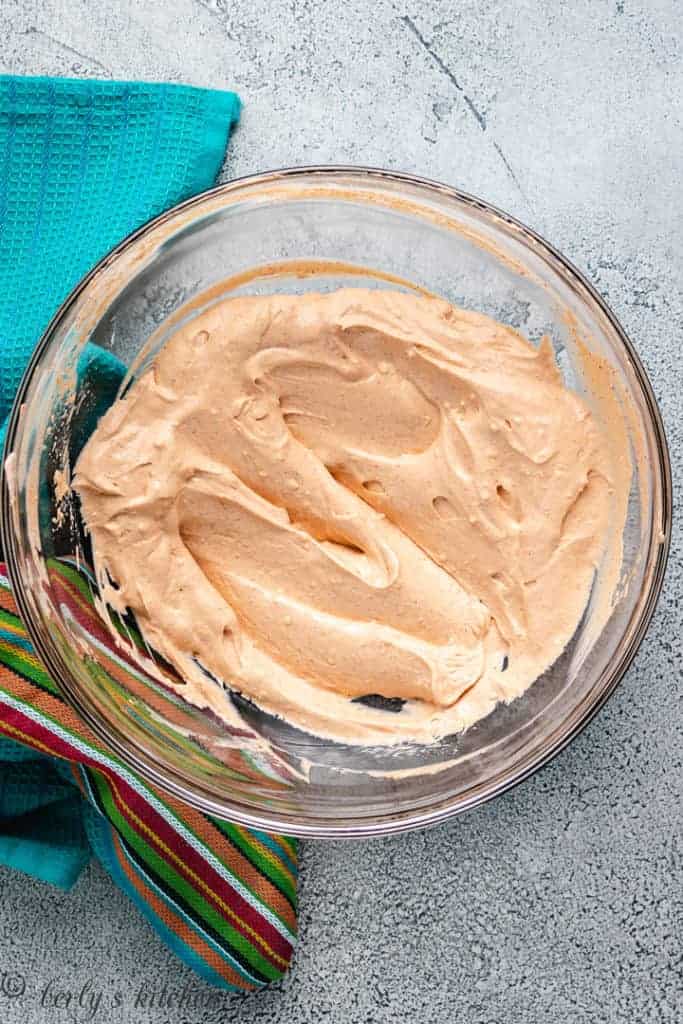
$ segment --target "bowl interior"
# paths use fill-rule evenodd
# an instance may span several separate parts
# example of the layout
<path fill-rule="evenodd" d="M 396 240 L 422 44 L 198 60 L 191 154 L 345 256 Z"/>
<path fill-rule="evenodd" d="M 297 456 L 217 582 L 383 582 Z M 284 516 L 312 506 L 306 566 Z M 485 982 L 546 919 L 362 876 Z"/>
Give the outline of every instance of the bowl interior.
<path fill-rule="evenodd" d="M 539 239 L 506 216 L 452 190 L 383 173 L 313 170 L 264 176 L 228 185 L 177 208 L 128 240 L 77 289 L 50 326 L 27 374 L 8 434 L 5 539 L 13 583 L 36 645 L 65 692 L 92 726 L 128 762 L 158 784 L 212 813 L 262 827 L 304 834 L 351 834 L 414 827 L 482 801 L 529 773 L 569 739 L 612 689 L 632 656 L 651 613 L 661 579 L 668 537 L 668 466 L 661 424 L 643 370 L 611 314 L 574 270 Z M 500 708 L 466 732 L 429 747 L 351 748 L 303 734 L 236 697 L 245 719 L 245 733 L 233 735 L 208 714 L 183 703 L 163 683 L 168 668 L 140 643 L 133 621 L 119 620 L 119 644 L 108 645 L 96 606 L 97 588 L 88 571 L 90 553 L 76 498 L 63 491 L 76 458 L 103 411 L 146 366 L 177 325 L 227 295 L 327 290 L 348 286 L 424 290 L 512 325 L 535 344 L 549 336 L 566 383 L 584 396 L 602 422 L 619 465 L 633 470 L 623 540 L 611 539 L 622 570 L 614 602 L 607 601 L 599 572 L 586 611 L 563 655 L 518 701 Z"/>

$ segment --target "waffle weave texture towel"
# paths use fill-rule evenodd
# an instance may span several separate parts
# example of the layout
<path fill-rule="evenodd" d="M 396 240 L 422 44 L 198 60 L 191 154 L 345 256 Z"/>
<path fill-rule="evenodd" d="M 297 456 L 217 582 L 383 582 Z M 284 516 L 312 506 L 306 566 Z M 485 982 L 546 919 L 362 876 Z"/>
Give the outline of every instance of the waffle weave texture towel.
<path fill-rule="evenodd" d="M 236 94 L 176 85 L 0 76 L 0 351 L 0 431 L 10 409 L 18 385 L 33 348 L 61 302 L 91 267 L 131 231 L 180 201 L 213 185 L 223 160 L 231 128 L 239 116 L 240 102 Z"/>

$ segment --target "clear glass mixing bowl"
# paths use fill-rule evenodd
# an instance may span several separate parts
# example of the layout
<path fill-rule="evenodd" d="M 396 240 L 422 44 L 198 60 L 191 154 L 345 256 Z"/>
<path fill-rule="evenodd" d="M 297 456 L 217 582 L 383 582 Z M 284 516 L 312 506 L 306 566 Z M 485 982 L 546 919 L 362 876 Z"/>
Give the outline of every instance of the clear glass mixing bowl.
<path fill-rule="evenodd" d="M 652 391 L 636 353 L 610 310 L 580 274 L 542 239 L 504 213 L 449 187 L 377 170 L 314 168 L 277 172 L 235 181 L 188 201 L 137 231 L 102 261 L 63 304 L 37 348 L 18 395 L 8 431 L 3 492 L 3 538 L 12 585 L 35 646 L 64 693 L 99 737 L 124 761 L 160 787 L 209 813 L 267 830 L 322 836 L 388 833 L 432 823 L 491 798 L 534 771 L 576 735 L 612 691 L 632 659 L 653 612 L 665 568 L 671 521 L 670 471 L 663 428 Z M 516 702 L 499 708 L 466 733 L 423 748 L 377 749 L 346 747 L 303 734 L 242 701 L 248 729 L 270 741 L 271 754 L 256 752 L 209 715 L 168 697 L 141 661 L 132 687 L 123 686 L 113 677 L 99 644 L 90 641 L 65 607 L 51 567 L 56 557 L 88 555 L 77 500 L 59 493 L 67 474 L 96 418 L 116 396 L 111 380 L 96 384 L 78 361 L 89 342 L 115 355 L 136 376 L 178 323 L 225 295 L 331 289 L 343 286 L 422 288 L 461 306 L 482 311 L 521 330 L 533 343 L 549 335 L 567 384 L 582 393 L 606 424 L 611 442 L 629 447 L 633 472 L 617 598 L 600 628 L 599 579 L 573 639 L 557 663 Z"/>

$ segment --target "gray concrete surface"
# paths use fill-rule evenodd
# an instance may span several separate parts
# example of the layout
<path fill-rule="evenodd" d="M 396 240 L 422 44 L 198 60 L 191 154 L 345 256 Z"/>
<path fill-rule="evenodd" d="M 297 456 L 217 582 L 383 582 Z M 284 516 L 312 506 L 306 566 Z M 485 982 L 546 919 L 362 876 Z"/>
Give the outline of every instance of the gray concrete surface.
<path fill-rule="evenodd" d="M 362 844 L 305 843 L 302 850 L 300 943 L 294 969 L 284 982 L 259 995 L 211 999 L 209 988 L 196 983 L 196 1007 L 181 1012 L 135 1006 L 137 993 L 192 980 L 95 864 L 68 896 L 0 870 L 0 971 L 20 972 L 27 987 L 21 999 L 0 995 L 1 1024 L 94 1019 L 126 1024 L 176 1022 L 383 1022 L 411 1020 L 440 1024 L 673 1024 L 683 1018 L 681 968 L 683 886 L 681 848 L 682 653 L 681 648 L 681 536 L 676 531 L 667 586 L 648 637 L 619 691 L 594 723 L 552 765 L 495 803 L 427 833 Z M 481 195 L 525 220 L 571 257 L 607 296 L 645 360 L 666 421 L 678 488 L 683 468 L 681 347 L 683 269 L 681 8 L 677 0 L 448 0 L 373 0 L 189 0 L 107 3 L 102 0 L 0 0 L 0 71 L 70 75 L 134 77 L 236 87 L 246 104 L 224 171 L 226 177 L 283 165 L 336 161 L 386 165 L 439 178 Z M 121 1009 L 88 1013 L 88 998 L 121 992 Z M 60 1009 L 57 991 L 81 992 L 86 984 L 85 1008 Z"/>

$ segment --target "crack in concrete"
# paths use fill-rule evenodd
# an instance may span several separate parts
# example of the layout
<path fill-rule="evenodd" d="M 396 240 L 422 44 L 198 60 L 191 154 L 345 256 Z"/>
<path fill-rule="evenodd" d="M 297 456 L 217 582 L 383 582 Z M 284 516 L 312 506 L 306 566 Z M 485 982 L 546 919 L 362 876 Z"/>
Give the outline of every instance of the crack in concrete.
<path fill-rule="evenodd" d="M 474 102 L 464 89 L 453 72 L 434 48 L 432 44 L 424 37 L 410 15 L 402 15 L 400 19 L 416 38 L 421 46 L 432 59 L 439 69 L 447 78 L 462 97 L 463 101 L 474 118 L 483 133 L 487 133 L 487 123 L 485 115 L 480 111 Z M 493 137 L 488 136 L 507 173 L 527 205 L 531 209 L 531 204 L 505 153 L 500 145 Z"/>
<path fill-rule="evenodd" d="M 515 173 L 504 152 L 496 140 L 492 138 L 492 143 L 494 148 L 498 154 L 508 173 L 511 179 L 514 183 L 528 206 L 531 206 L 530 202 L 520 182 Z"/>
<path fill-rule="evenodd" d="M 40 29 L 35 26 L 30 26 L 18 34 L 26 36 L 33 35 L 41 37 L 59 47 L 67 53 L 79 58 L 100 69 L 111 75 L 114 71 L 93 57 L 83 53 L 61 40 Z"/>
<path fill-rule="evenodd" d="M 485 117 L 467 94 L 451 70 L 422 34 L 414 22 L 408 15 L 403 15 L 401 20 L 415 36 L 443 73 L 462 96 L 463 100 L 483 131 L 488 130 Z"/>

